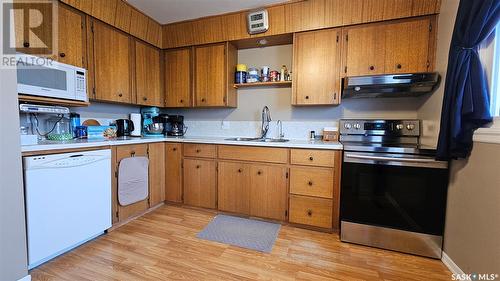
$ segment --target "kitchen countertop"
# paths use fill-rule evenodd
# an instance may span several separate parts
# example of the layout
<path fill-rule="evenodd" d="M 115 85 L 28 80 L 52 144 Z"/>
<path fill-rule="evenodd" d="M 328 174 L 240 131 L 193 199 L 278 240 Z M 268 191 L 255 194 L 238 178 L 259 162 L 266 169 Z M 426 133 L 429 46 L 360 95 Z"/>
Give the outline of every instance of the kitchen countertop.
<path fill-rule="evenodd" d="M 160 142 L 200 143 L 211 144 L 217 144 L 249 146 L 275 147 L 298 148 L 323 149 L 340 150 L 344 148 L 340 142 L 326 142 L 320 141 L 298 140 L 292 139 L 287 142 L 270 142 L 248 141 L 242 141 L 226 140 L 231 137 L 190 136 L 186 137 L 172 137 L 138 137 L 134 138 L 130 137 L 110 139 L 82 140 L 73 140 L 64 142 L 52 141 L 42 141 L 35 145 L 29 145 L 21 146 L 21 152 L 29 152 L 46 151 L 64 149 L 74 149 L 94 147 L 138 144 Z"/>

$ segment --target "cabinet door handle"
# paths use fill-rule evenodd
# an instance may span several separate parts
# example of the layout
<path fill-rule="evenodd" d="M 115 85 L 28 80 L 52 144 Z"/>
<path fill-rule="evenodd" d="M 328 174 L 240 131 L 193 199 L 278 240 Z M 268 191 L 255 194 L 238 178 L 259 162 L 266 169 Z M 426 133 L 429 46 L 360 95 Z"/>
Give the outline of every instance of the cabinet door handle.
<path fill-rule="evenodd" d="M 178 149 L 174 147 L 172 150 L 175 151 Z"/>
<path fill-rule="evenodd" d="M 307 210 L 307 214 L 310 218 L 312 215 L 312 210 L 310 209 Z"/>
<path fill-rule="evenodd" d="M 198 170 L 201 166 L 200 165 L 196 165 L 196 167 Z"/>
<path fill-rule="evenodd" d="M 258 171 L 257 174 L 260 175 L 262 174 L 262 171 Z"/>
<path fill-rule="evenodd" d="M 118 96 L 121 97 L 124 95 L 121 93 L 119 93 Z"/>
<path fill-rule="evenodd" d="M 376 68 L 374 66 L 370 66 L 369 68 L 370 70 L 374 70 Z"/>
<path fill-rule="evenodd" d="M 205 98 L 203 98 L 202 97 L 201 102 L 205 102 Z"/>
<path fill-rule="evenodd" d="M 401 69 L 402 67 L 402 65 L 401 64 L 397 64 L 396 67 L 397 69 Z"/>
<path fill-rule="evenodd" d="M 242 171 L 242 169 L 238 169 L 238 173 L 241 173 Z"/>
<path fill-rule="evenodd" d="M 63 58 L 67 55 L 63 52 L 62 52 L 58 55 Z"/>
<path fill-rule="evenodd" d="M 183 103 L 184 102 L 183 99 L 179 99 L 181 100 L 178 102 Z"/>
<path fill-rule="evenodd" d="M 28 42 L 24 42 L 23 45 L 23 47 L 28 48 L 30 47 L 30 43 Z"/>
<path fill-rule="evenodd" d="M 136 152 L 135 151 L 131 151 L 131 157 L 135 157 Z"/>
<path fill-rule="evenodd" d="M 196 149 L 196 153 L 200 153 L 202 151 L 200 149 Z"/>
<path fill-rule="evenodd" d="M 309 158 L 310 161 L 313 161 L 314 159 L 311 155 Z"/>
<path fill-rule="evenodd" d="M 309 186 L 312 186 L 313 184 L 312 180 L 311 182 L 310 180 L 308 183 Z"/>
<path fill-rule="evenodd" d="M 309 96 L 305 96 L 305 99 L 309 99 Z"/>
<path fill-rule="evenodd" d="M 146 101 L 149 99 L 147 97 L 143 97 L 143 100 Z"/>

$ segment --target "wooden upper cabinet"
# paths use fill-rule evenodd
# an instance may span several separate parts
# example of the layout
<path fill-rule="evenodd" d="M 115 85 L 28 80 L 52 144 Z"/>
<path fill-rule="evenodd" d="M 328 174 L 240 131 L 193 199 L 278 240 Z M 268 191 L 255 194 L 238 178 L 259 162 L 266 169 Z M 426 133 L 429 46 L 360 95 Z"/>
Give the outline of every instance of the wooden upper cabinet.
<path fill-rule="evenodd" d="M 94 69 L 95 99 L 103 101 L 128 103 L 132 103 L 131 79 L 132 81 L 131 68 L 131 40 L 128 35 L 106 24 L 97 21 L 93 21 L 93 37 Z"/>
<path fill-rule="evenodd" d="M 285 5 L 285 20 L 286 32 L 296 32 L 323 28 L 332 26 L 330 22 L 338 19 L 338 23 L 339 25 L 342 18 L 340 7 L 335 7 L 340 4 L 340 0 L 311 0 L 307 1 L 299 1 Z"/>
<path fill-rule="evenodd" d="M 132 8 L 131 15 L 130 30 L 130 34 L 138 38 L 146 41 L 147 37 L 148 22 L 149 18 L 137 10 Z"/>
<path fill-rule="evenodd" d="M 123 0 L 118 0 L 117 3 L 115 17 L 114 26 L 128 33 L 130 32 L 130 27 L 132 10 L 133 8 Z"/>
<path fill-rule="evenodd" d="M 190 48 L 167 50 L 164 55 L 165 77 L 165 107 L 188 107 L 192 105 L 191 97 L 192 93 L 191 64 L 191 55 L 192 49 Z"/>
<path fill-rule="evenodd" d="M 392 73 L 427 72 L 430 64 L 429 59 L 430 29 L 430 19 L 427 18 L 419 20 L 413 20 L 402 22 L 398 24 L 390 24 L 385 27 L 385 73 Z"/>
<path fill-rule="evenodd" d="M 346 29 L 344 37 L 345 41 L 343 50 L 346 57 L 344 71 L 348 77 L 349 76 L 383 74 L 385 65 L 384 61 L 385 57 L 385 50 L 384 25 L 380 24 L 375 25 L 363 25 L 352 28 Z"/>
<path fill-rule="evenodd" d="M 160 52 L 160 50 L 148 44 L 135 40 L 135 74 L 136 96 L 136 103 L 140 105 L 164 107 L 164 100 L 161 88 Z"/>
<path fill-rule="evenodd" d="M 95 0 L 61 0 L 61 2 L 65 3 L 85 13 L 90 15 L 92 11 L 92 2 Z"/>
<path fill-rule="evenodd" d="M 236 90 L 231 86 L 234 75 L 235 67 L 237 59 L 237 53 L 234 46 L 228 43 L 222 43 L 213 45 L 199 46 L 194 47 L 194 98 L 195 106 L 200 107 L 235 107 L 237 103 L 236 98 Z"/>
<path fill-rule="evenodd" d="M 293 64 L 294 76 L 292 104 L 297 105 L 319 105 L 338 104 L 340 100 L 340 74 L 341 60 L 340 43 L 341 29 L 326 29 L 328 30 L 313 31 L 295 34 L 294 45 Z"/>
<path fill-rule="evenodd" d="M 118 0 L 108 0 L 104 1 L 100 0 L 92 0 L 92 6 L 91 15 L 96 18 L 106 23 L 113 25 L 115 21 L 116 9 Z"/>
<path fill-rule="evenodd" d="M 82 13 L 70 7 L 63 4 L 59 4 L 58 15 L 58 49 L 57 60 L 61 62 L 83 68 L 87 68 L 86 59 L 86 50 L 85 15 Z"/>
<path fill-rule="evenodd" d="M 237 40 L 241 39 L 250 38 L 247 29 L 247 21 L 246 12 L 241 12 L 239 13 L 235 13 L 227 14 L 222 16 L 222 23 L 224 35 L 225 39 L 230 41 L 233 40 Z"/>
<path fill-rule="evenodd" d="M 382 74 L 420 72 L 430 71 L 430 58 L 429 54 L 433 53 L 431 42 L 431 37 L 432 31 L 430 27 L 431 21 L 430 17 L 420 18 L 373 24 L 345 28 L 344 33 L 345 44 L 343 49 L 344 53 L 344 68 L 345 76 L 373 75 Z"/>
<path fill-rule="evenodd" d="M 147 32 L 146 37 L 146 41 L 155 46 L 156 46 L 160 47 L 162 43 L 161 41 L 162 33 L 162 29 L 160 24 L 150 18 L 148 20 Z"/>
<path fill-rule="evenodd" d="M 193 22 L 193 27 L 195 36 L 194 37 L 194 44 L 204 44 L 208 43 L 225 41 L 223 29 L 222 24 L 222 17 L 218 16 L 214 17 L 210 17 L 194 21 Z"/>

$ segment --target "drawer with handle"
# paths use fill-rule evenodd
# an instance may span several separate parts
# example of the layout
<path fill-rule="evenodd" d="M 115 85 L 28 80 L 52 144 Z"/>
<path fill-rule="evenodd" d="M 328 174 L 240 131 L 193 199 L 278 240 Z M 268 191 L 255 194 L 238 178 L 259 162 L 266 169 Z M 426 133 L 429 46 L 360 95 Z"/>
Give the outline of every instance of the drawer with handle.
<path fill-rule="evenodd" d="M 216 157 L 216 146 L 211 144 L 184 144 L 184 156 L 193 157 L 214 158 Z"/>
<path fill-rule="evenodd" d="M 318 166 L 333 167 L 335 162 L 336 151 L 328 150 L 321 150 L 299 149 L 291 149 L 291 164 L 302 165 Z"/>
<path fill-rule="evenodd" d="M 333 198 L 334 173 L 333 169 L 323 168 L 315 168 L 295 167 L 291 167 L 290 170 L 290 193 L 300 195 L 314 196 L 318 197 L 329 198 Z"/>
<path fill-rule="evenodd" d="M 290 195 L 289 214 L 289 222 L 294 223 L 307 225 L 320 227 L 325 228 L 332 228 L 332 223 L 333 201 L 329 199 L 309 197 L 305 196 L 294 195 Z"/>

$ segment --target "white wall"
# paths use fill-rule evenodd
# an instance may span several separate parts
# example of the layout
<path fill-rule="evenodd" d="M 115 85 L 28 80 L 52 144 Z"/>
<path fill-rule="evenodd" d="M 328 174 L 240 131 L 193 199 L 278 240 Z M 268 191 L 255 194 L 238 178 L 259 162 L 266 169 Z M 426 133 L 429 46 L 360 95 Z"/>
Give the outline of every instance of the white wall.
<path fill-rule="evenodd" d="M 440 86 L 434 94 L 425 99 L 423 104 L 418 111 L 418 118 L 422 120 L 423 124 L 423 134 L 421 140 L 422 143 L 430 146 L 437 146 L 437 140 L 439 132 L 439 127 L 444 90 L 444 82 L 446 78 L 446 74 L 448 63 L 448 57 L 450 44 L 453 31 L 456 14 L 459 2 L 458 0 L 442 0 L 441 7 L 438 23 L 436 61 L 435 70 L 440 73 L 442 81 Z"/>

